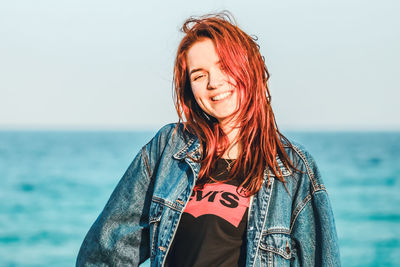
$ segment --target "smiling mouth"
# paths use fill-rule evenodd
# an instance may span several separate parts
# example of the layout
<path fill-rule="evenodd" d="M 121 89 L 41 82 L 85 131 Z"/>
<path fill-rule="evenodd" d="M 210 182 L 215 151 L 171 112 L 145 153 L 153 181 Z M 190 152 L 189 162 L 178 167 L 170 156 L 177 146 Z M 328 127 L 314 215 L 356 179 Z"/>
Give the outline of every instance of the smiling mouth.
<path fill-rule="evenodd" d="M 232 94 L 232 91 L 228 91 L 230 92 L 225 92 L 217 95 L 211 98 L 214 101 L 219 101 L 224 99 L 228 97 Z"/>

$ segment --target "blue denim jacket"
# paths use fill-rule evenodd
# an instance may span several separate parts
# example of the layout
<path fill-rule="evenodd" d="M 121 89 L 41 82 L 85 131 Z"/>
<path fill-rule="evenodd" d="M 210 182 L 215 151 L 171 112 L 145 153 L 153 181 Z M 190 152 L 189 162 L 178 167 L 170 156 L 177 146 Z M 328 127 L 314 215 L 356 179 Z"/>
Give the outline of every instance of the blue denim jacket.
<path fill-rule="evenodd" d="M 149 143 L 144 146 L 135 158 L 115 189 L 104 209 L 91 228 L 83 241 L 77 260 L 77 266 L 136 266 L 150 258 L 151 266 L 165 266 L 165 261 L 182 213 L 189 199 L 200 169 L 200 164 L 192 160 L 188 155 L 195 159 L 201 158 L 198 138 L 183 136 L 181 124 L 174 136 L 175 123 L 163 127 Z M 270 173 L 270 182 L 268 186 L 266 180 L 260 191 L 251 198 L 247 229 L 247 253 L 246 266 L 340 266 L 339 251 L 334 219 L 327 193 L 313 159 L 306 151 L 297 145 L 293 145 L 293 149 L 287 146 L 287 152 L 293 163 L 302 172 L 296 172 L 280 165 L 286 180 L 287 191 L 281 182 Z"/>

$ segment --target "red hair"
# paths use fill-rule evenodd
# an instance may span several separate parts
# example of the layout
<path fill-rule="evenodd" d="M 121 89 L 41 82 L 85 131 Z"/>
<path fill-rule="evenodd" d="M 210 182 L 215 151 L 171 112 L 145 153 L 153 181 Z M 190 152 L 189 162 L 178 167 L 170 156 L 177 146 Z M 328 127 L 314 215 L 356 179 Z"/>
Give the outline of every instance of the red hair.
<path fill-rule="evenodd" d="M 187 53 L 193 44 L 201 39 L 208 38 L 213 42 L 221 63 L 221 67 L 225 73 L 234 79 L 239 92 L 239 108 L 236 115 L 239 127 L 238 139 L 241 145 L 241 150 L 229 173 L 232 178 L 239 175 L 243 178 L 241 185 L 250 196 L 259 191 L 263 183 L 265 170 L 267 167 L 268 183 L 270 171 L 281 181 L 285 183 L 282 172 L 278 166 L 277 155 L 286 167 L 293 166 L 283 146 L 283 140 L 288 145 L 290 142 L 279 132 L 270 103 L 271 98 L 267 84 L 269 74 L 259 50 L 259 47 L 255 40 L 234 24 L 229 13 L 220 13 L 196 18 L 191 17 L 183 23 L 182 30 L 185 34 L 178 48 L 174 69 L 174 93 L 175 105 L 179 118 L 183 123 L 186 130 L 196 135 L 200 142 L 202 158 L 198 181 L 205 184 L 210 176 L 210 172 L 216 160 L 221 157 L 230 145 L 227 137 L 220 127 L 217 120 L 203 111 L 197 103 L 192 93 L 186 59 Z"/>

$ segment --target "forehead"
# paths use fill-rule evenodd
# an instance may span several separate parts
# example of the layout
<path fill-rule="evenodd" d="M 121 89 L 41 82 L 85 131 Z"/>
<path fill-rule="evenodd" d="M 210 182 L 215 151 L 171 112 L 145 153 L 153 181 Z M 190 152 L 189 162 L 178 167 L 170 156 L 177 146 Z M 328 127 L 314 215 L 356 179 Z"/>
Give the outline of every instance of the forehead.
<path fill-rule="evenodd" d="M 215 46 L 211 39 L 205 38 L 194 43 L 190 48 L 187 53 L 186 59 L 187 61 L 189 71 L 194 68 L 206 68 L 214 64 L 219 61 L 219 58 L 216 51 Z"/>

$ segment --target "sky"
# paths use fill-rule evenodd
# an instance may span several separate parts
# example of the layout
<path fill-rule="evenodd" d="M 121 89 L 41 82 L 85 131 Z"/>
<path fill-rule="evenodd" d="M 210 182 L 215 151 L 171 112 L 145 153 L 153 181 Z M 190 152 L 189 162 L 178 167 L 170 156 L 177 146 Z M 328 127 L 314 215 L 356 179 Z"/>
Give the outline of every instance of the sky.
<path fill-rule="evenodd" d="M 183 35 L 179 29 L 187 17 L 228 10 L 233 14 L 239 26 L 248 34 L 257 36 L 261 51 L 271 75 L 269 86 L 272 97 L 272 104 L 279 128 L 285 130 L 400 130 L 400 69 L 399 65 L 400 59 L 400 1 L 311 0 L 273 1 L 168 1 L 40 0 L 36 1 L 17 0 L 13 1 L 0 1 L 0 129 L 157 129 L 165 124 L 178 121 L 172 97 L 172 69 L 178 44 Z"/>

